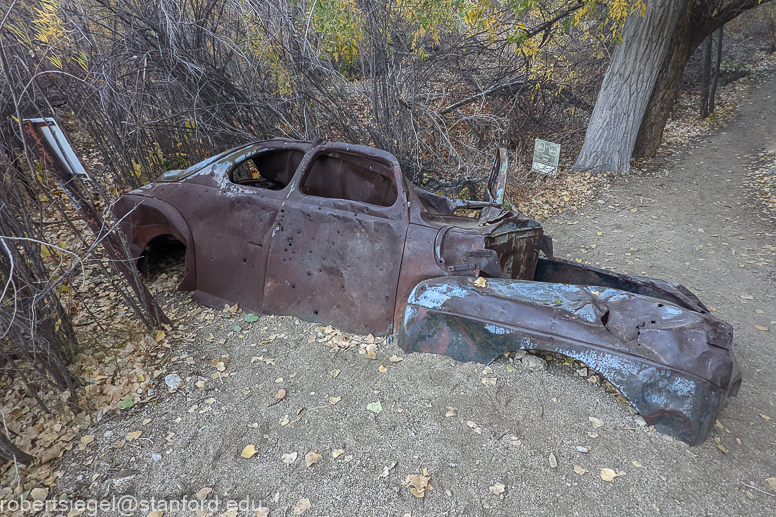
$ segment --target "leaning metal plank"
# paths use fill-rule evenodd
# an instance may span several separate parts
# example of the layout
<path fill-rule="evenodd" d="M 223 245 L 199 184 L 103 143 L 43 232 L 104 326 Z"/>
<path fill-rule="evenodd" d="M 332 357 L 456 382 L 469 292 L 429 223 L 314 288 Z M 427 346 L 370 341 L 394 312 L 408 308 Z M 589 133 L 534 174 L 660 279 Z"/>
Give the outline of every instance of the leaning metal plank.
<path fill-rule="evenodd" d="M 604 287 L 592 287 L 503 279 L 489 279 L 485 287 L 478 287 L 470 277 L 449 277 L 423 281 L 410 295 L 399 332 L 399 345 L 407 352 L 427 352 L 448 355 L 457 360 L 489 363 L 503 353 L 519 349 L 556 352 L 583 362 L 602 375 L 618 388 L 649 424 L 692 445 L 704 442 L 728 395 L 736 395 L 742 379 L 732 349 L 732 327 L 710 316 L 654 298 Z"/>

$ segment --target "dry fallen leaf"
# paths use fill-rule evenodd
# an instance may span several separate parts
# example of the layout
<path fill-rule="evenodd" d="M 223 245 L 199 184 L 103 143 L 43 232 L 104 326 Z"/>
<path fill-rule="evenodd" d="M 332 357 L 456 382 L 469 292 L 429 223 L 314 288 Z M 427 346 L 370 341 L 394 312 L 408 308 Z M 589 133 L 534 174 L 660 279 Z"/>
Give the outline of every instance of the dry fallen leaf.
<path fill-rule="evenodd" d="M 35 488 L 30 491 L 30 497 L 35 501 L 42 501 L 46 499 L 50 490 L 43 488 Z"/>
<path fill-rule="evenodd" d="M 771 477 L 773 478 L 767 478 L 766 481 L 770 487 L 775 493 L 776 491 L 776 477 Z"/>
<path fill-rule="evenodd" d="M 728 452 L 726 448 L 722 445 L 721 444 L 717 444 L 717 448 L 725 454 L 729 453 Z"/>
<path fill-rule="evenodd" d="M 251 444 L 246 446 L 243 450 L 241 454 L 241 457 L 247 459 L 251 458 L 256 455 L 257 451 L 254 445 Z"/>
<path fill-rule="evenodd" d="M 387 368 L 383 365 L 380 365 L 379 367 L 379 371 L 382 373 L 386 373 L 387 372 Z"/>
<path fill-rule="evenodd" d="M 403 357 L 400 357 L 396 355 L 392 355 L 389 360 L 393 363 L 398 363 L 402 361 L 403 361 Z"/>
<path fill-rule="evenodd" d="M 131 441 L 141 436 L 142 435 L 142 431 L 135 431 L 128 433 L 125 437 L 126 441 Z"/>
<path fill-rule="evenodd" d="M 345 450 L 343 449 L 336 449 L 332 451 L 332 457 L 335 459 L 344 454 Z"/>
<path fill-rule="evenodd" d="M 156 334 L 154 339 L 158 342 L 162 341 L 165 337 L 165 332 L 161 330 L 159 330 Z"/>
<path fill-rule="evenodd" d="M 581 476 L 588 472 L 587 470 L 582 467 L 578 465 L 575 465 L 574 468 L 575 473 Z"/>
<path fill-rule="evenodd" d="M 284 389 L 280 389 L 275 396 L 276 401 L 281 401 L 286 395 L 286 390 Z"/>
<path fill-rule="evenodd" d="M 448 411 L 446 412 L 445 416 L 447 417 L 451 417 L 456 416 L 456 414 L 457 408 L 452 406 L 447 406 Z"/>
<path fill-rule="evenodd" d="M 763 326 L 759 325 L 755 325 L 755 328 L 762 331 L 767 331 L 769 330 L 768 327 Z"/>
<path fill-rule="evenodd" d="M 329 397 L 329 401 L 330 405 L 336 405 L 341 399 L 341 397 Z"/>
<path fill-rule="evenodd" d="M 770 417 L 764 414 L 760 414 L 759 416 L 767 421 L 770 421 L 771 419 Z"/>
<path fill-rule="evenodd" d="M 203 501 L 205 500 L 212 490 L 213 489 L 209 487 L 205 487 L 201 489 L 195 494 L 195 496 L 198 500 Z"/>
<path fill-rule="evenodd" d="M 315 451 L 311 451 L 305 455 L 305 462 L 307 466 L 308 467 L 309 467 L 317 463 L 318 461 L 322 456 L 316 452 Z"/>
<path fill-rule="evenodd" d="M 487 280 L 483 277 L 479 277 L 474 283 L 475 286 L 481 288 L 485 288 L 487 285 Z"/>
<path fill-rule="evenodd" d="M 429 483 L 430 479 L 428 472 L 425 468 L 422 474 L 408 475 L 404 483 L 411 486 L 410 490 L 413 495 L 418 498 L 423 498 L 428 490 L 429 492 L 432 488 Z"/>
<path fill-rule="evenodd" d="M 300 515 L 310 508 L 311 508 L 311 504 L 308 498 L 301 498 L 293 507 L 293 515 Z"/>
<path fill-rule="evenodd" d="M 741 298 L 745 300 L 753 300 L 753 296 L 749 294 L 745 293 L 744 293 L 740 295 Z"/>
<path fill-rule="evenodd" d="M 592 416 L 588 418 L 594 429 L 597 429 L 603 426 L 604 422 L 597 418 Z"/>
<path fill-rule="evenodd" d="M 504 493 L 506 488 L 504 484 L 498 482 L 493 485 L 493 486 L 489 487 L 489 490 L 491 494 L 498 495 Z"/>
<path fill-rule="evenodd" d="M 86 445 L 90 443 L 94 440 L 94 435 L 86 435 L 81 438 L 81 444 Z"/>
<path fill-rule="evenodd" d="M 293 452 L 291 453 L 287 453 L 282 455 L 282 459 L 284 463 L 290 465 L 295 462 L 298 456 L 298 452 Z"/>
<path fill-rule="evenodd" d="M 268 517 L 269 515 L 269 509 L 265 507 L 261 507 L 255 510 L 254 511 L 254 517 Z"/>
<path fill-rule="evenodd" d="M 602 468 L 600 474 L 602 479 L 609 482 L 613 482 L 614 478 L 625 475 L 625 473 L 623 472 L 616 473 L 613 469 L 607 468 Z"/>
<path fill-rule="evenodd" d="M 146 516 L 149 517 L 161 517 L 164 515 L 164 511 L 162 510 L 153 510 Z"/>

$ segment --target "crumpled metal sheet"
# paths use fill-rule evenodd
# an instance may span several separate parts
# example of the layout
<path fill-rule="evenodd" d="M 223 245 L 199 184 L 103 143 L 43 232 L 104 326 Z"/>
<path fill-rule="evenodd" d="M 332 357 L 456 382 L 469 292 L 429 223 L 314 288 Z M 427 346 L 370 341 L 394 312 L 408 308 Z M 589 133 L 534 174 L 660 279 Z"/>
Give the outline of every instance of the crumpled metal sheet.
<path fill-rule="evenodd" d="M 708 315 L 661 300 L 612 288 L 490 278 L 485 287 L 478 287 L 471 278 L 449 277 L 424 281 L 410 295 L 399 332 L 399 345 L 407 352 L 427 352 L 447 355 L 457 360 L 490 363 L 503 353 L 520 349 L 556 352 L 583 362 L 602 375 L 621 391 L 647 422 L 661 431 L 694 445 L 706 439 L 727 397 L 737 393 L 742 378 L 732 351 L 732 327 Z"/>

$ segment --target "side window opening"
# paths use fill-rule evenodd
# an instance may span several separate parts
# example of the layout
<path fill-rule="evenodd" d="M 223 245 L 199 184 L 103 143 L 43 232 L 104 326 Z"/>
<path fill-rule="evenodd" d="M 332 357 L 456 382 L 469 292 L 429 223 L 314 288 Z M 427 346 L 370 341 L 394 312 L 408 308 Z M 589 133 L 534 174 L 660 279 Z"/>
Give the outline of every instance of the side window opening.
<path fill-rule="evenodd" d="M 303 151 L 293 150 L 283 150 L 281 151 L 272 151 L 260 153 L 243 161 L 234 168 L 229 176 L 232 183 L 271 190 L 280 190 L 286 187 L 291 180 L 304 155 Z"/>
<path fill-rule="evenodd" d="M 394 204 L 398 196 L 397 187 L 393 179 L 393 172 L 391 168 L 381 162 L 360 156 L 355 156 L 337 153 L 330 153 L 317 156 L 302 183 L 300 191 L 306 195 L 336 199 L 341 199 L 387 207 Z"/>

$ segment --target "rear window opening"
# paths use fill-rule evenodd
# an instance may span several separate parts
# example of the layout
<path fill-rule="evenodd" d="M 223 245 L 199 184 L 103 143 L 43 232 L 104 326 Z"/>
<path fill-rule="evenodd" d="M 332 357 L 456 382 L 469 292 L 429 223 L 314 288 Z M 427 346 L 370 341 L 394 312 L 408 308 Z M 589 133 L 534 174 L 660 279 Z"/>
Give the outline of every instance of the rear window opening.
<path fill-rule="evenodd" d="M 304 155 L 303 151 L 295 150 L 281 150 L 260 152 L 236 165 L 229 175 L 231 181 L 237 184 L 270 190 L 281 190 L 289 184 Z"/>
<path fill-rule="evenodd" d="M 339 153 L 321 154 L 316 157 L 304 179 L 300 190 L 305 195 L 336 199 L 340 199 L 387 207 L 391 206 L 396 202 L 398 195 L 397 187 L 393 179 L 393 169 L 382 163 L 362 156 L 355 156 Z"/>
<path fill-rule="evenodd" d="M 184 276 L 185 268 L 186 245 L 181 242 L 171 235 L 163 235 L 153 239 L 148 245 L 138 262 L 138 268 L 147 284 L 159 281 L 165 283 L 169 282 L 172 286 L 176 286 Z"/>

